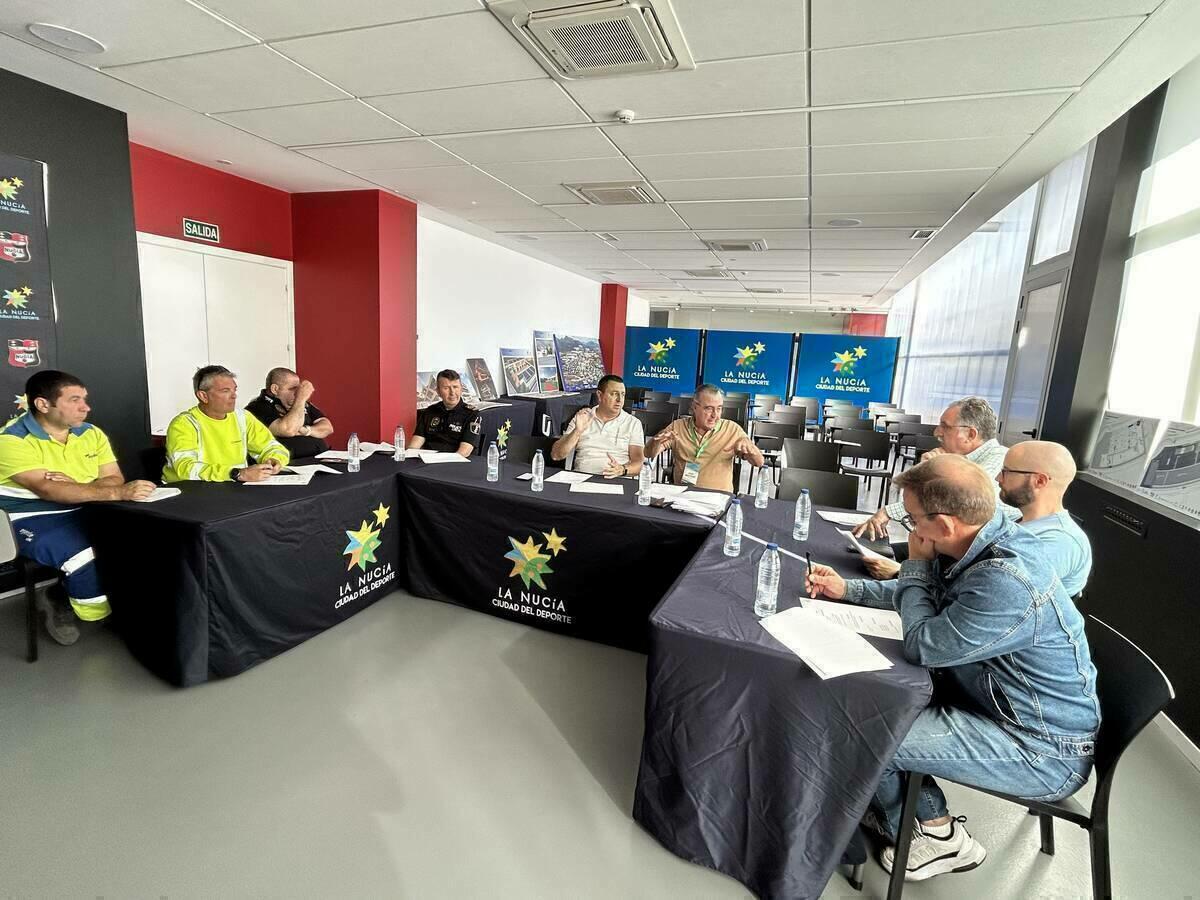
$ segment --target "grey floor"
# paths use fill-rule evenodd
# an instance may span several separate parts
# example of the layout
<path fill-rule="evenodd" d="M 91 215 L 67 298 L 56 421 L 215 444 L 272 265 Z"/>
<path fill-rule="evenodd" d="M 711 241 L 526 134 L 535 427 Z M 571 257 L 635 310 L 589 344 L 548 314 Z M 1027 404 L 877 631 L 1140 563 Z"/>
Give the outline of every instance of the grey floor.
<path fill-rule="evenodd" d="M 711 898 L 750 896 L 733 880 L 674 858 L 637 827 L 629 815 L 640 741 L 645 657 L 566 638 L 397 592 L 327 633 L 237 678 L 185 690 L 168 687 L 140 667 L 108 629 L 89 634 L 71 649 L 48 644 L 36 666 L 23 662 L 20 602 L 0 601 L 0 897 L 41 898 L 334 897 Z M 1115 791 L 1113 849 L 1116 891 L 1119 897 L 1182 898 L 1200 894 L 1195 855 L 1200 843 L 1200 777 L 1156 727 L 1141 737 L 1124 762 Z M 1090 896 L 1085 834 L 1061 826 L 1057 857 L 1038 855 L 1036 822 L 1019 811 L 970 792 L 954 792 L 952 805 L 990 852 L 980 869 L 909 886 L 906 897 L 1070 898 Z M 872 862 L 862 896 L 835 875 L 825 897 L 883 897 L 884 873 Z"/>

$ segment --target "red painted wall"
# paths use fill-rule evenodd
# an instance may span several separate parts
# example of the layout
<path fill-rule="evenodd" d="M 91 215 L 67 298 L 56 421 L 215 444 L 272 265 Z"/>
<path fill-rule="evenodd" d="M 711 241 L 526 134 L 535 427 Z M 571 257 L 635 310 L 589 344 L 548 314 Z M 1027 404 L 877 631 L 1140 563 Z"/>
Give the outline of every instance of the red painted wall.
<path fill-rule="evenodd" d="M 416 205 L 375 191 L 292 194 L 292 226 L 294 259 L 296 356 L 298 372 L 317 386 L 314 402 L 331 418 L 337 431 L 331 443 L 343 448 L 350 432 L 357 431 L 362 440 L 390 439 L 395 425 L 402 422 L 410 434 L 415 418 L 416 294 Z"/>
<path fill-rule="evenodd" d="M 601 284 L 601 305 L 599 331 L 599 339 L 603 361 L 607 373 L 621 373 L 623 365 L 628 294 L 628 289 L 623 285 L 612 283 Z"/>
<path fill-rule="evenodd" d="M 846 317 L 845 334 L 869 336 L 882 336 L 886 334 L 887 315 L 852 313 Z"/>
<path fill-rule="evenodd" d="M 140 231 L 184 240 L 182 218 L 186 217 L 218 225 L 221 233 L 220 247 L 248 253 L 284 259 L 293 259 L 291 194 L 140 145 L 131 143 L 130 151 L 135 227 Z"/>

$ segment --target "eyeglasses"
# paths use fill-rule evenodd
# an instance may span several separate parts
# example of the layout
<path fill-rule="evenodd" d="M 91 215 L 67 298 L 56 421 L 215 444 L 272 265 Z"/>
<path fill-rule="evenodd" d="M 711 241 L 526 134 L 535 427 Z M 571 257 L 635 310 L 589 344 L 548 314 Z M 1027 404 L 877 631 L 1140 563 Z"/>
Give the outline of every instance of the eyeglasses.
<path fill-rule="evenodd" d="M 931 517 L 939 513 L 927 513 L 915 518 L 912 514 L 905 514 L 898 522 L 905 530 L 911 533 L 915 530 L 918 518 L 922 518 Z"/>
<path fill-rule="evenodd" d="M 1037 475 L 1042 475 L 1048 479 L 1046 480 L 1052 480 L 1050 476 L 1045 473 L 1031 470 L 1021 470 L 1006 468 L 1001 468 L 999 475 L 1002 477 L 1012 474 Z"/>
<path fill-rule="evenodd" d="M 942 430 L 953 428 L 970 428 L 974 426 L 960 424 L 955 424 L 953 425 L 942 422 L 939 422 L 935 429 L 944 429 Z"/>

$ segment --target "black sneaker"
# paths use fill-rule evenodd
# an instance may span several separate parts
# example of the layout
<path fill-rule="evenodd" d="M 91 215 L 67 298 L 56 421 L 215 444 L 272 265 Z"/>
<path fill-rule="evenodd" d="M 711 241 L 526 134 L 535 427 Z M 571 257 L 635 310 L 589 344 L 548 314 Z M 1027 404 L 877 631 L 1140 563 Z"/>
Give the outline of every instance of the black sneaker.
<path fill-rule="evenodd" d="M 59 602 L 52 594 L 55 585 L 45 592 L 38 594 L 35 603 L 37 609 L 42 613 L 44 626 L 47 633 L 56 643 L 65 646 L 73 645 L 79 638 L 80 633 L 75 621 L 76 617 L 64 595 L 63 601 Z"/>

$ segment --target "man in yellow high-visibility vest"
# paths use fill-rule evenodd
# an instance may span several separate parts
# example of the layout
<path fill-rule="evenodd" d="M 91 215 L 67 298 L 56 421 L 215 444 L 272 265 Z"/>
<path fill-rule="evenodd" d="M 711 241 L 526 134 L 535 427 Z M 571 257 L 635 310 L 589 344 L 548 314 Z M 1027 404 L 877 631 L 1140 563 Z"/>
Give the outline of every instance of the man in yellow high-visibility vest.
<path fill-rule="evenodd" d="M 254 416 L 237 407 L 237 386 L 235 374 L 222 366 L 213 365 L 200 368 L 193 377 L 193 388 L 199 404 L 175 416 L 168 427 L 166 441 L 167 461 L 163 471 L 163 482 L 198 481 L 221 482 L 229 481 L 248 482 L 263 481 L 280 471 L 289 461 L 289 453 Z M 247 456 L 253 456 L 257 464 L 248 465 Z"/>

